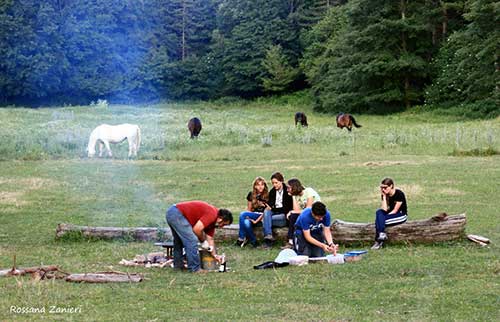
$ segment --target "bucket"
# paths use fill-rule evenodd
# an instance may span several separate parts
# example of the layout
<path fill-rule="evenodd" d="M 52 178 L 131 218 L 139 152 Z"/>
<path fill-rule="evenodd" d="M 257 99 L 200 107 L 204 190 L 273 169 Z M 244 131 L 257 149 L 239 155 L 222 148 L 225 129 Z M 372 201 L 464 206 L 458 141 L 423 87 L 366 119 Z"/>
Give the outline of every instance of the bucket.
<path fill-rule="evenodd" d="M 208 251 L 204 249 L 200 251 L 200 257 L 201 265 L 202 269 L 213 271 L 218 270 L 218 267 L 217 262 L 213 255 Z"/>

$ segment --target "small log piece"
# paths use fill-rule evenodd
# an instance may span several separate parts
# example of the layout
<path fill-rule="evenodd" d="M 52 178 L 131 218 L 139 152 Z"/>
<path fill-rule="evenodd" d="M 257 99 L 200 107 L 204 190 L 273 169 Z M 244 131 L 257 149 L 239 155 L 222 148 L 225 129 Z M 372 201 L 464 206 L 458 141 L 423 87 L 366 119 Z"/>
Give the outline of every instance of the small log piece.
<path fill-rule="evenodd" d="M 31 274 L 39 272 L 45 272 L 43 273 L 57 271 L 59 270 L 58 266 L 54 265 L 48 265 L 46 266 L 41 266 L 25 268 L 13 268 L 5 270 L 0 270 L 0 277 L 15 276 L 17 276 Z"/>
<path fill-rule="evenodd" d="M 144 277 L 140 274 L 133 273 L 113 272 L 100 272 L 96 273 L 70 274 L 64 279 L 69 282 L 77 282 L 98 283 L 121 282 L 139 282 L 143 281 Z"/>
<path fill-rule="evenodd" d="M 61 238 L 66 235 L 74 233 L 82 234 L 83 237 L 101 239 L 128 239 L 136 241 L 156 241 L 166 239 L 171 239 L 171 234 L 169 230 L 153 227 L 102 227 L 80 226 L 62 223 L 57 226 L 56 233 L 56 238 Z"/>

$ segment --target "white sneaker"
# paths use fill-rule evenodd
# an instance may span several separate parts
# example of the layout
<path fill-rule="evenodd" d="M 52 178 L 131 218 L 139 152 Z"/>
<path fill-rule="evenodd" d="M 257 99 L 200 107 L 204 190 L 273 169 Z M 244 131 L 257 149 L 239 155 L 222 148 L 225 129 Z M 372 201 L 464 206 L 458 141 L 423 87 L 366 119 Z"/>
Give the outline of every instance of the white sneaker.
<path fill-rule="evenodd" d="M 380 241 L 384 241 L 388 239 L 388 237 L 386 233 L 383 232 L 379 233 L 379 235 L 378 240 Z"/>
<path fill-rule="evenodd" d="M 382 248 L 383 246 L 383 242 L 378 242 L 378 241 L 370 248 L 373 250 L 378 250 Z"/>

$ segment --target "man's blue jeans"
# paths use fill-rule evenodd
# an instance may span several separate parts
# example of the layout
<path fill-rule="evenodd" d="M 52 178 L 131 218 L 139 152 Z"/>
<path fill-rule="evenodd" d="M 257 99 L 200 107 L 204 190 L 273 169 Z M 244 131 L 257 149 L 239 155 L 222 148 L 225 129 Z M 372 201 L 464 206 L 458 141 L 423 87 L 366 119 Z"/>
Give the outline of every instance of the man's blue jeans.
<path fill-rule="evenodd" d="M 269 209 L 264 211 L 264 216 L 263 223 L 264 237 L 266 238 L 271 237 L 272 239 L 272 227 L 285 227 L 286 225 L 286 215 L 281 213 L 276 213 Z"/>
<path fill-rule="evenodd" d="M 198 247 L 198 238 L 194 233 L 191 225 L 181 212 L 178 209 L 175 204 L 167 210 L 166 216 L 166 220 L 171 229 L 174 240 L 174 247 L 173 251 L 174 259 L 174 268 L 183 268 L 183 248 L 185 249 L 188 267 L 188 271 L 195 272 L 200 270 L 200 257 Z"/>

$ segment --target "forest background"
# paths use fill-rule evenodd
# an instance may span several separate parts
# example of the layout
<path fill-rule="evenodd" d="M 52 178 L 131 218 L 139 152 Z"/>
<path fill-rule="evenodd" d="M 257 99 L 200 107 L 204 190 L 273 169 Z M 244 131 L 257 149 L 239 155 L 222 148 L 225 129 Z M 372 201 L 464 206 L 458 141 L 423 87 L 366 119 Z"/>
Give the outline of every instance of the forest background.
<path fill-rule="evenodd" d="M 289 93 L 306 89 L 312 91 L 314 110 L 325 112 L 389 113 L 417 106 L 477 117 L 494 117 L 499 114 L 498 103 L 499 2 L 490 0 L 413 1 L 271 0 L 85 0 L 0 0 L 0 105 L 34 106 L 87 104 L 100 99 L 115 103 L 139 103 L 172 100 L 206 100 L 235 96 L 247 98 Z"/>

